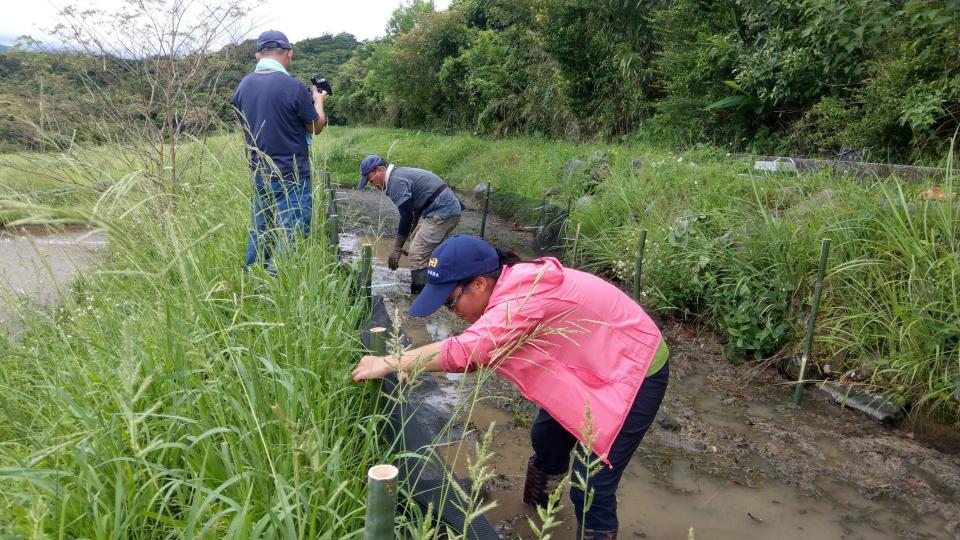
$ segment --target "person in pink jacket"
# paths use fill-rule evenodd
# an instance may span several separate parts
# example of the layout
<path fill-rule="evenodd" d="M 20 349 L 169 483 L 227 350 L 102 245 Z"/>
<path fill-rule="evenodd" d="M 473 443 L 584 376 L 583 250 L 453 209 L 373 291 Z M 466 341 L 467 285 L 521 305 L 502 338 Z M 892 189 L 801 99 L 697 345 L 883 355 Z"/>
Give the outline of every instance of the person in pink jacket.
<path fill-rule="evenodd" d="M 464 372 L 485 366 L 515 384 L 524 396 L 541 407 L 530 434 L 534 453 L 529 461 L 523 499 L 530 506 L 545 505 L 549 494 L 570 468 L 570 454 L 578 442 L 591 453 L 587 461 L 600 460 L 604 465 L 587 480 L 587 492 L 593 492 L 593 502 L 584 510 L 584 491 L 574 486 L 570 494 L 584 539 L 615 539 L 618 530 L 616 489 L 625 468 L 659 410 L 668 382 L 668 350 L 655 323 L 631 298 L 611 284 L 591 274 L 564 267 L 554 258 L 546 257 L 523 263 L 515 255 L 502 253 L 477 237 L 456 235 L 439 244 L 428 263 L 427 284 L 410 308 L 411 316 L 428 316 L 443 305 L 471 324 L 462 334 L 403 353 L 399 361 L 389 356 L 364 356 L 352 373 L 355 381 L 379 378 L 399 370 Z M 587 478 L 586 465 L 576 459 L 572 468 Z"/>

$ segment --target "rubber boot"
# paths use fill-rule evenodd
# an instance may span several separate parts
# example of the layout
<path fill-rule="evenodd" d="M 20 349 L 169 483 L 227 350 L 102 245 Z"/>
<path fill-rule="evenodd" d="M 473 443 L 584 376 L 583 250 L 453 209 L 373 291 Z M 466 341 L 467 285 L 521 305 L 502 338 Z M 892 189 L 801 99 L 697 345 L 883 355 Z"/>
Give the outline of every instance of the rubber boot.
<path fill-rule="evenodd" d="M 416 295 L 420 293 L 426 285 L 427 269 L 423 269 L 415 270 L 411 270 L 411 287 L 410 291 L 412 295 Z"/>
<path fill-rule="evenodd" d="M 577 537 L 583 540 L 616 540 L 617 536 L 617 530 L 609 531 L 599 531 L 588 529 L 581 529 Z"/>
<path fill-rule="evenodd" d="M 532 455 L 528 462 L 527 470 L 522 500 L 525 504 L 533 508 L 547 506 L 549 497 L 558 486 L 565 474 L 563 473 L 550 475 L 545 473 L 534 465 L 534 458 Z"/>

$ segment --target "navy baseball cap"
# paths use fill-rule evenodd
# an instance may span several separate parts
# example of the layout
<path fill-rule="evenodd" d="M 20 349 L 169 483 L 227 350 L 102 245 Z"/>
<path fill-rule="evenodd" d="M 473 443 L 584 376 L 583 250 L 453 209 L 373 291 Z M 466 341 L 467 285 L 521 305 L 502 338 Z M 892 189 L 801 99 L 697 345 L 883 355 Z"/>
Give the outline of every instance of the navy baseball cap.
<path fill-rule="evenodd" d="M 368 174 L 378 167 L 387 164 L 379 155 L 368 155 L 361 161 L 360 168 L 360 180 L 357 189 L 363 189 L 368 181 Z"/>
<path fill-rule="evenodd" d="M 418 317 L 425 317 L 436 311 L 448 298 L 459 282 L 493 272 L 500 267 L 500 257 L 496 249 L 480 238 L 466 235 L 454 235 L 443 242 L 434 250 L 428 262 L 426 285 L 410 307 L 409 314 Z"/>
<path fill-rule="evenodd" d="M 259 52 L 265 49 L 275 48 L 286 49 L 293 49 L 289 41 L 286 36 L 282 32 L 274 30 L 269 30 L 262 33 L 258 38 L 256 51 Z"/>

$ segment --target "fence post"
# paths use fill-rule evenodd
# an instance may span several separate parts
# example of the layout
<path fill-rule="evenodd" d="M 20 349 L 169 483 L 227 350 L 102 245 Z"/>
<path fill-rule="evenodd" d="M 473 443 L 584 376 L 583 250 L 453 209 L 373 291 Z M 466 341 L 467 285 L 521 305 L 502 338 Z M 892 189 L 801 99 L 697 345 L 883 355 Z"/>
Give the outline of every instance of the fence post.
<path fill-rule="evenodd" d="M 358 287 L 367 301 L 368 307 L 372 306 L 372 267 L 373 248 L 372 244 L 366 243 L 362 245 L 361 252 L 360 270 Z"/>
<path fill-rule="evenodd" d="M 324 188 L 328 190 L 332 188 L 331 180 L 331 176 L 329 171 L 330 170 L 325 168 L 324 173 L 323 171 Z"/>
<path fill-rule="evenodd" d="M 581 223 L 577 223 L 575 230 L 575 234 L 573 239 L 572 252 L 570 262 L 570 267 L 576 268 L 577 263 L 578 243 L 581 230 Z"/>
<path fill-rule="evenodd" d="M 543 235 L 546 223 L 547 194 L 544 194 L 541 205 L 537 231 L 537 254 L 539 258 L 543 253 Z"/>
<path fill-rule="evenodd" d="M 336 189 L 328 189 L 329 199 L 327 218 L 327 228 L 328 240 L 330 244 L 335 250 L 339 250 L 339 227 L 336 200 L 335 202 L 336 193 Z"/>
<path fill-rule="evenodd" d="M 640 231 L 639 248 L 637 254 L 634 276 L 633 291 L 633 295 L 636 302 L 640 304 L 641 292 L 640 284 L 641 284 L 642 265 L 646 239 L 647 235 L 647 230 L 645 229 Z"/>
<path fill-rule="evenodd" d="M 793 400 L 796 405 L 800 404 L 802 400 L 804 391 L 804 381 L 806 365 L 812 358 L 812 348 L 822 288 L 827 260 L 829 255 L 830 243 L 830 239 L 823 239 L 818 271 L 815 284 L 806 334 L 804 340 L 804 347 L 798 379 L 794 395 Z"/>
<path fill-rule="evenodd" d="M 398 468 L 388 464 L 382 464 L 371 467 L 368 471 L 367 500 L 364 536 L 365 540 L 394 540 L 394 526 L 397 504 L 397 484 Z"/>
<path fill-rule="evenodd" d="M 490 194 L 493 187 L 489 181 L 487 184 L 487 188 L 485 191 L 485 195 L 482 214 L 482 220 L 481 220 L 479 237 L 484 240 L 485 234 L 485 227 L 487 219 L 489 206 Z"/>

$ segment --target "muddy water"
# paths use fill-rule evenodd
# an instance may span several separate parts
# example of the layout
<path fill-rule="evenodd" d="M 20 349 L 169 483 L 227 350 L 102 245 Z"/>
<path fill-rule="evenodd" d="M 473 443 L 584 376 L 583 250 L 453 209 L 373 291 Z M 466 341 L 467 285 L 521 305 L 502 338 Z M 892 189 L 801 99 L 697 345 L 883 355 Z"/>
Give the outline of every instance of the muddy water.
<path fill-rule="evenodd" d="M 733 366 L 722 356 L 722 346 L 710 334 L 674 321 L 660 321 L 671 350 L 671 386 L 657 420 L 628 467 L 618 493 L 621 538 L 688 538 L 691 528 L 696 539 L 783 539 L 836 538 L 841 539 L 960 538 L 960 458 L 918 444 L 911 433 L 884 428 L 832 404 L 824 397 L 811 392 L 800 409 L 789 404 L 793 390 L 774 373 L 749 366 Z M 533 514 L 519 501 L 529 452 L 528 428 L 536 408 L 495 375 L 484 381 L 477 393 L 475 375 L 438 374 L 439 388 L 429 402 L 454 412 L 461 426 L 481 430 L 496 422 L 492 463 L 497 475 L 487 486 L 489 495 L 499 505 L 486 515 L 505 538 L 532 538 L 526 519 Z M 462 331 L 464 324 L 443 310 L 424 320 L 403 315 L 410 300 L 408 271 L 392 272 L 381 266 L 392 245 L 392 237 L 378 243 L 374 284 L 399 315 L 405 333 L 416 346 Z M 465 474 L 465 460 L 474 450 L 476 438 L 471 436 L 443 452 L 460 475 Z M 559 514 L 564 523 L 553 532 L 556 539 L 573 539 L 575 519 L 567 506 Z M 346 249 L 360 243 L 359 237 L 344 235 Z M 471 396 L 478 393 L 487 399 L 471 404 Z"/>
<path fill-rule="evenodd" d="M 106 239 L 103 235 L 82 227 L 74 226 L 55 230 L 38 227 L 23 227 L 0 230 L 0 328 L 14 336 L 19 330 L 14 306 L 17 296 L 40 304 L 49 304 L 58 301 L 67 289 L 69 283 L 75 275 L 95 261 L 106 244 Z"/>

